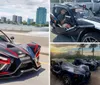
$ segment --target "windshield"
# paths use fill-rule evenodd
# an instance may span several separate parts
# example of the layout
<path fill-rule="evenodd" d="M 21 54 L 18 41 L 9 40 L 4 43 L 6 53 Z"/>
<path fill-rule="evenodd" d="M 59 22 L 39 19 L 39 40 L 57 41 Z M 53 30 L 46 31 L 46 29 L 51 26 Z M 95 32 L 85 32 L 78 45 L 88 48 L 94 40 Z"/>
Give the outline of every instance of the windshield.
<path fill-rule="evenodd" d="M 64 62 L 63 61 L 62 65 L 74 67 L 73 68 L 75 67 L 76 68 L 78 67 L 76 66 L 71 63 L 67 62 L 68 63 Z"/>
<path fill-rule="evenodd" d="M 87 9 L 80 7 L 82 8 L 78 8 L 72 9 L 72 11 L 74 15 L 74 17 L 78 18 L 82 18 L 93 17 L 94 16 L 92 12 L 90 12 L 92 11 Z"/>
<path fill-rule="evenodd" d="M 9 38 L 1 31 L 0 32 L 0 42 L 10 42 Z"/>

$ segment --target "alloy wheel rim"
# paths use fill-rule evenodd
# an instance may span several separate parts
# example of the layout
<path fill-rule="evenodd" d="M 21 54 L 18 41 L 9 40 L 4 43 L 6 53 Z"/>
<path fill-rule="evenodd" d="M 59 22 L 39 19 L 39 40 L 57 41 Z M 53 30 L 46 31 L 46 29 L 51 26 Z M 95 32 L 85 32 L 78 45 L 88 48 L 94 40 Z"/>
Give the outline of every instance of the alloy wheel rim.
<path fill-rule="evenodd" d="M 92 37 L 87 37 L 82 41 L 85 42 L 100 42 L 98 40 Z"/>

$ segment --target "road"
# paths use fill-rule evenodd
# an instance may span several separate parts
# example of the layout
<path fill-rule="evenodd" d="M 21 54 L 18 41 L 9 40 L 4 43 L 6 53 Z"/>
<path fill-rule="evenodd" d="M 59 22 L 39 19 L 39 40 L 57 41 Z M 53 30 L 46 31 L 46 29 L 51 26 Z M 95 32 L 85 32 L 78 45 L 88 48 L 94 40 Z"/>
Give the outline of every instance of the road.
<path fill-rule="evenodd" d="M 40 59 L 42 66 L 41 70 L 37 72 L 32 72 L 34 71 L 26 73 L 19 77 L 20 78 L 8 79 L 4 80 L 0 80 L 0 85 L 49 85 L 49 62 L 48 64 L 49 60 L 49 57 L 46 55 L 40 55 Z"/>
<path fill-rule="evenodd" d="M 100 85 L 100 68 L 99 66 L 98 70 L 91 72 L 91 78 L 89 83 L 84 85 Z M 52 85 L 63 85 L 63 83 L 56 77 L 51 73 L 51 82 L 50 80 L 51 84 Z"/>
<path fill-rule="evenodd" d="M 14 36 L 15 37 L 14 42 L 20 43 L 23 44 L 33 42 L 40 44 L 42 46 L 49 46 L 49 32 L 26 32 L 22 33 L 20 32 L 14 32 L 4 31 L 4 33 L 6 33 L 9 37 Z"/>

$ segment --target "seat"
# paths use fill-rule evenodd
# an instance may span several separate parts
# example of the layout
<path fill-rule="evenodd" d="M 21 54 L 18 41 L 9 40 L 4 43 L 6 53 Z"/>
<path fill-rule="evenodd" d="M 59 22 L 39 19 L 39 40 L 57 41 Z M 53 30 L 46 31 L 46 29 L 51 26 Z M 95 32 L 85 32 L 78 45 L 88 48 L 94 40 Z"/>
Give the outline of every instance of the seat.
<path fill-rule="evenodd" d="M 50 14 L 51 24 L 53 27 L 57 27 L 55 26 L 59 27 L 62 27 L 59 23 L 56 17 L 52 14 Z"/>

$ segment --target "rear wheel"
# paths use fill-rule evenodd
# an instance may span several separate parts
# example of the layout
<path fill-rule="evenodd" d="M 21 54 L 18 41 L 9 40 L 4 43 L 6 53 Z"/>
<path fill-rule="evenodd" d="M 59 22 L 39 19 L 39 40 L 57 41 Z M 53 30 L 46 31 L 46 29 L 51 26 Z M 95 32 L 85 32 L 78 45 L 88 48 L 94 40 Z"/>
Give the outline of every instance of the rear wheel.
<path fill-rule="evenodd" d="M 63 81 L 64 85 L 72 85 L 72 82 L 70 76 L 66 75 L 63 75 Z"/>
<path fill-rule="evenodd" d="M 97 33 L 93 33 L 95 32 L 91 33 L 88 33 L 84 35 L 81 41 L 82 42 L 100 42 L 100 35 Z"/>

